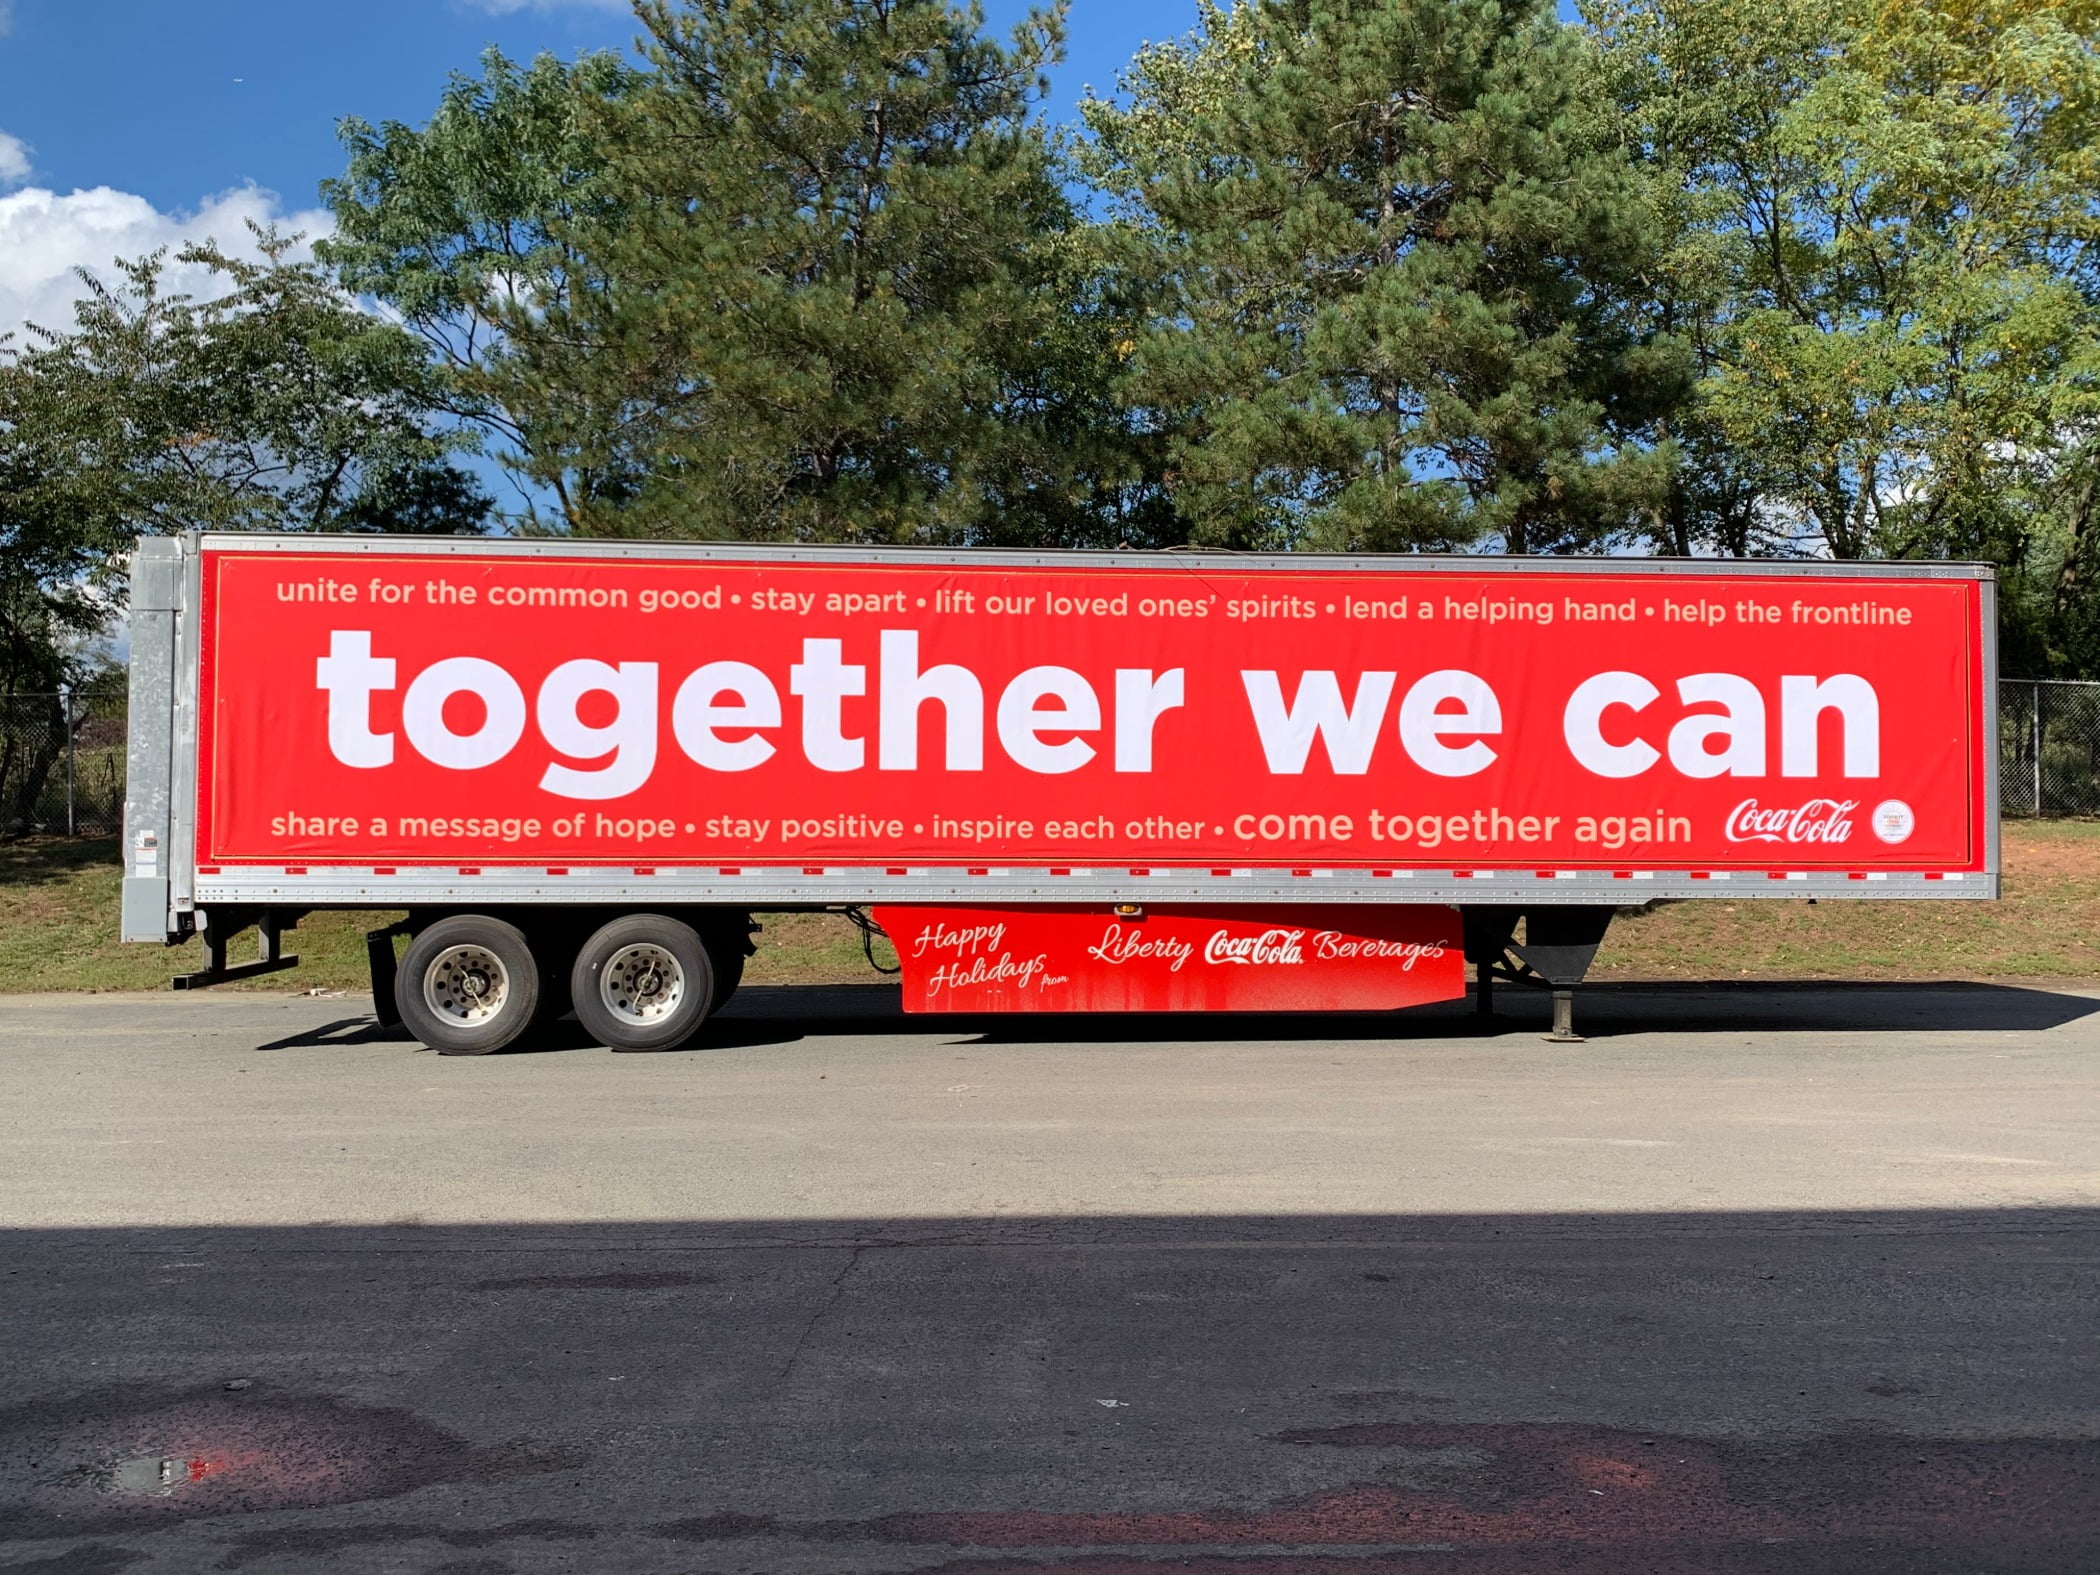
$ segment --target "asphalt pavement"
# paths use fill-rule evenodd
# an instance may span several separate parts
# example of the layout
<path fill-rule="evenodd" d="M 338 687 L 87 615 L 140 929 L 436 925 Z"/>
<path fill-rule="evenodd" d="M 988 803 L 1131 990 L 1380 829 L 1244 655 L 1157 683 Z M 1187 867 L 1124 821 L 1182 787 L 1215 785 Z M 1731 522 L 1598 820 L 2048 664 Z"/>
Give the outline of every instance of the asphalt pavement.
<path fill-rule="evenodd" d="M 1458 1007 L 1373 1019 L 907 1020 L 882 990 L 747 990 L 702 1044 L 670 1055 L 611 1056 L 560 1026 L 519 1054 L 446 1060 L 376 1030 L 364 1001 L 263 996 L 0 998 L 0 1571 L 105 1575 L 200 1571 L 653 1572 L 1546 1572 L 2092 1572 L 2100 1554 L 2100 993 L 1997 986 L 1743 987 L 1587 991 L 1581 1047 L 1542 1043 L 1543 1002 L 1515 997 L 1485 1032 Z"/>

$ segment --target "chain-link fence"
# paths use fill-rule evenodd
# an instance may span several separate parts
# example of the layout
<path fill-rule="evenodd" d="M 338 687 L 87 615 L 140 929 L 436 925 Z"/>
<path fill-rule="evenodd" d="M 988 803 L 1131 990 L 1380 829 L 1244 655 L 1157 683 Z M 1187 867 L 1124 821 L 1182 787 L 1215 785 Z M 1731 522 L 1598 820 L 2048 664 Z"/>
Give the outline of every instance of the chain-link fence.
<path fill-rule="evenodd" d="M 2100 816 L 2100 683 L 2004 680 L 2000 684 L 2000 803 L 2004 815 L 2024 817 Z"/>
<path fill-rule="evenodd" d="M 126 781 L 126 702 L 122 692 L 81 691 L 52 694 L 29 694 L 0 697 L 0 836 L 51 835 L 108 836 L 121 831 Z"/>
<path fill-rule="evenodd" d="M 0 836 L 47 835 L 107 836 L 120 832 L 125 788 L 125 699 L 121 692 L 0 696 Z M 2012 680 L 2000 684 L 2000 767 L 2002 812 L 2013 817 L 2100 816 L 2100 683 Z"/>

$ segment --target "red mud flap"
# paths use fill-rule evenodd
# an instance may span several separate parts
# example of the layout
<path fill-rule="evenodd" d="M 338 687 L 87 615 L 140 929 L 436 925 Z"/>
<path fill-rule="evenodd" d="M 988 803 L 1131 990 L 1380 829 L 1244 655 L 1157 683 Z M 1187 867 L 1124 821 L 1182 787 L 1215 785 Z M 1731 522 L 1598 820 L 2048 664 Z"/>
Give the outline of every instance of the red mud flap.
<path fill-rule="evenodd" d="M 963 907 L 877 907 L 873 915 L 892 939 L 902 963 L 904 1007 L 909 1012 L 1087 1012 L 1378 1011 L 1459 998 L 1466 992 L 1459 911 L 1430 905 L 1226 907 L 1144 907 L 1138 915 L 1120 915 L 1107 906 Z"/>

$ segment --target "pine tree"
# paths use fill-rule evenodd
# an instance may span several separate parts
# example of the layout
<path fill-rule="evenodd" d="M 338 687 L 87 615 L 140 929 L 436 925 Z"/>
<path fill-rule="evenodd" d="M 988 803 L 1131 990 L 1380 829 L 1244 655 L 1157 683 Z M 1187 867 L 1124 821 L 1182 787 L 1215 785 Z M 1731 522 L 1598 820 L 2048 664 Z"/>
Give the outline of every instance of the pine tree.
<path fill-rule="evenodd" d="M 1031 116 L 1062 33 L 1058 15 L 1033 12 L 1005 47 L 981 35 L 981 15 L 932 0 L 657 0 L 641 8 L 648 68 L 624 95 L 598 104 L 603 220 L 573 219 L 560 232 L 579 260 L 562 297 L 513 309 L 505 400 L 583 466 L 633 477 L 632 495 L 584 507 L 574 524 L 585 532 L 813 540 L 1085 538 L 1131 478 L 1129 459 L 1100 419 L 1106 317 L 1084 300 L 1083 247 L 1047 134 Z"/>
<path fill-rule="evenodd" d="M 1653 419 L 1680 397 L 1687 373 L 1682 349 L 1632 310 L 1639 272 L 1655 251 L 1641 179 L 1582 100 L 1583 44 L 1541 0 L 1250 0 L 1234 8 L 1207 7 L 1199 35 L 1143 54 L 1125 81 L 1126 104 L 1090 104 L 1099 169 L 1166 294 L 1166 306 L 1136 352 L 1138 397 L 1171 429 L 1175 497 L 1200 539 L 1236 544 L 1391 548 L 1490 541 L 1516 553 L 1591 548 L 1632 530 L 1666 484 L 1672 451 L 1651 441 Z"/>

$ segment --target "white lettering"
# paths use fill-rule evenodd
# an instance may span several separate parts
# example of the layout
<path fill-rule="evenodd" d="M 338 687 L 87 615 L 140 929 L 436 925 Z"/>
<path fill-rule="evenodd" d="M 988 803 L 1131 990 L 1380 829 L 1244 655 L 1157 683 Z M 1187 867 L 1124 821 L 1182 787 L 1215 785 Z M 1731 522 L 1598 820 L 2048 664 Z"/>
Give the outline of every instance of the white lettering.
<path fill-rule="evenodd" d="M 1755 798 L 1744 800 L 1731 811 L 1724 825 L 1724 834 L 1730 842 L 1842 843 L 1849 840 L 1854 824 L 1849 818 L 1858 801 L 1815 799 L 1795 808 L 1764 808 Z"/>
<path fill-rule="evenodd" d="M 1158 720 L 1167 710 L 1180 708 L 1185 704 L 1184 670 L 1177 668 L 1156 676 L 1151 669 L 1118 669 L 1116 673 L 1115 764 L 1116 772 L 1145 773 L 1153 770 L 1154 733 Z"/>
<path fill-rule="evenodd" d="M 1284 707 L 1278 674 L 1273 671 L 1242 671 L 1241 676 L 1271 774 L 1303 774 L 1315 735 L 1322 740 L 1336 775 L 1365 775 L 1397 676 L 1394 672 L 1365 672 L 1359 678 L 1354 705 L 1345 708 L 1335 672 L 1316 670 L 1302 673 L 1293 705 Z"/>
<path fill-rule="evenodd" d="M 1487 768 L 1497 758 L 1494 750 L 1476 737 L 1473 743 L 1454 748 L 1440 741 L 1443 734 L 1499 734 L 1503 726 L 1499 700 L 1484 680 L 1464 670 L 1443 670 L 1429 674 L 1413 685 L 1401 704 L 1398 727 L 1404 748 L 1415 764 L 1434 775 L 1453 778 L 1473 775 Z M 1457 701 L 1462 709 L 1446 713 L 1439 708 L 1447 701 Z"/>
<path fill-rule="evenodd" d="M 761 766 L 776 753 L 775 746 L 755 730 L 780 726 L 782 709 L 778 691 L 762 671 L 746 663 L 722 660 L 701 666 L 682 684 L 672 704 L 673 733 L 685 755 L 704 768 L 726 772 L 741 772 Z M 748 733 L 740 739 L 723 739 L 723 729 Z M 733 703 L 723 703 L 723 695 L 733 696 Z"/>
<path fill-rule="evenodd" d="M 1304 962 L 1301 942 L 1305 934 L 1303 930 L 1273 928 L 1257 934 L 1234 935 L 1223 929 L 1214 932 L 1205 946 L 1204 961 L 1211 964 L 1228 963 L 1239 965 L 1296 965 Z"/>
<path fill-rule="evenodd" d="M 1879 776 L 1879 699 L 1871 685 L 1857 675 L 1841 674 L 1819 681 L 1811 676 L 1784 675 L 1781 679 L 1782 738 L 1781 743 L 1782 775 L 1789 777 L 1818 776 L 1818 730 L 1822 711 L 1837 709 L 1842 723 L 1844 775 L 1851 778 Z"/>
<path fill-rule="evenodd" d="M 1725 774 L 1758 777 L 1766 774 L 1766 712 L 1762 696 L 1753 682 L 1736 675 L 1706 672 L 1678 680 L 1679 699 L 1686 704 L 1718 703 L 1726 708 L 1723 714 L 1701 713 L 1686 716 L 1672 728 L 1668 741 L 1669 757 L 1674 767 L 1688 778 L 1703 779 Z M 1716 736 L 1726 739 L 1726 748 L 1715 754 L 1707 745 Z"/>
<path fill-rule="evenodd" d="M 918 766 L 918 719 L 920 707 L 930 699 L 941 704 L 946 715 L 944 767 L 951 771 L 981 771 L 983 762 L 983 692 L 977 679 L 966 667 L 941 664 L 921 672 L 918 667 L 919 634 L 915 631 L 883 630 L 880 637 L 879 766 L 882 770 L 916 770 Z"/>
<path fill-rule="evenodd" d="M 394 756 L 393 734 L 374 734 L 370 729 L 370 696 L 376 690 L 392 690 L 397 679 L 394 659 L 372 657 L 370 631 L 331 631 L 329 655 L 317 660 L 317 686 L 328 694 L 327 734 L 331 752 L 340 763 L 357 769 L 374 769 L 390 765 Z"/>
<path fill-rule="evenodd" d="M 658 747 L 657 715 L 658 667 L 653 663 L 621 663 L 617 668 L 595 660 L 574 660 L 557 667 L 542 685 L 536 703 L 537 724 L 548 743 L 560 754 L 584 761 L 613 757 L 600 771 L 580 771 L 557 763 L 547 766 L 540 787 L 561 796 L 585 800 L 607 800 L 628 795 L 644 785 L 653 771 Z M 577 713 L 582 696 L 595 692 L 611 693 L 617 703 L 613 721 L 601 727 L 584 725 Z"/>
<path fill-rule="evenodd" d="M 416 677 L 403 699 L 402 723 L 412 745 L 431 763 L 452 770 L 476 770 L 505 758 L 522 736 L 527 718 L 526 702 L 519 684 L 502 667 L 481 658 L 457 657 L 437 662 Z M 453 733 L 443 715 L 446 701 L 458 693 L 474 693 L 484 704 L 485 716 L 479 728 L 471 734 Z"/>
<path fill-rule="evenodd" d="M 1045 774 L 1064 774 L 1079 769 L 1095 758 L 1096 750 L 1075 737 L 1058 744 L 1045 744 L 1040 735 L 1044 732 L 1091 732 L 1100 727 L 1100 703 L 1093 689 L 1077 672 L 1059 666 L 1040 666 L 1023 671 L 1005 689 L 998 706 L 997 725 L 1000 741 L 1010 758 L 1026 769 Z M 1055 700 L 1056 705 L 1046 710 L 1042 702 Z"/>
<path fill-rule="evenodd" d="M 1179 972 L 1195 952 L 1192 942 L 1172 936 L 1150 937 L 1139 927 L 1110 922 L 1100 942 L 1087 948 L 1087 956 L 1117 967 L 1134 960 L 1155 959 L 1168 962 L 1168 972 Z"/>
<path fill-rule="evenodd" d="M 1600 724 L 1604 712 L 1617 705 L 1638 712 L 1658 698 L 1659 692 L 1650 681 L 1632 672 L 1612 671 L 1593 676 L 1576 687 L 1564 710 L 1564 737 L 1575 760 L 1591 773 L 1610 778 L 1627 778 L 1646 772 L 1660 757 L 1658 751 L 1640 739 L 1616 746 L 1603 738 Z"/>
<path fill-rule="evenodd" d="M 790 691 L 803 700 L 802 740 L 805 757 L 818 769 L 831 772 L 860 770 L 865 762 L 865 740 L 843 737 L 842 698 L 865 695 L 866 667 L 842 664 L 843 641 L 835 639 L 804 639 L 802 662 L 790 668 Z"/>

